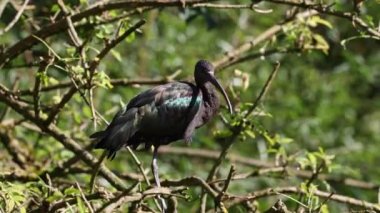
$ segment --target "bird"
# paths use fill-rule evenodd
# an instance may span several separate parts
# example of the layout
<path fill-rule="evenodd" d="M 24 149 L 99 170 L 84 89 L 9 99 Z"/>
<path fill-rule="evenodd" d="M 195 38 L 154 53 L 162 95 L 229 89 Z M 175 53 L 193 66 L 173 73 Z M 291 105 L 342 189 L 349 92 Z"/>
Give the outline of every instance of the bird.
<path fill-rule="evenodd" d="M 136 149 L 141 145 L 145 145 L 146 150 L 153 145 L 153 155 L 151 167 L 157 187 L 161 187 L 159 177 L 157 159 L 159 147 L 179 140 L 183 140 L 187 143 L 191 142 L 194 131 L 208 122 L 218 113 L 220 106 L 220 101 L 215 88 L 221 93 L 225 100 L 230 113 L 234 112 L 230 101 L 224 89 L 214 76 L 215 70 L 213 64 L 206 60 L 200 60 L 195 64 L 194 73 L 194 77 L 195 83 L 183 81 L 172 82 L 154 87 L 139 94 L 130 100 L 128 104 L 117 113 L 105 130 L 93 133 L 90 138 L 95 141 L 95 149 L 104 149 L 108 151 L 108 158 L 113 159 L 117 151 L 126 146 Z"/>

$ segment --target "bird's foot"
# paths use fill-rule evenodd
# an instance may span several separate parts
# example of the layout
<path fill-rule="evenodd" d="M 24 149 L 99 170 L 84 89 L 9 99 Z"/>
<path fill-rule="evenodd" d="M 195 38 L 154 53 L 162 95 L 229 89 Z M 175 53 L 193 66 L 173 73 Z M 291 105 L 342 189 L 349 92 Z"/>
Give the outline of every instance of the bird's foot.
<path fill-rule="evenodd" d="M 161 212 L 165 213 L 166 211 L 167 213 L 167 208 L 168 210 L 166 202 L 164 198 L 160 196 L 158 196 L 159 201 L 160 199 Z"/>
<path fill-rule="evenodd" d="M 189 137 L 184 139 L 186 145 L 190 145 L 192 141 L 192 137 Z"/>

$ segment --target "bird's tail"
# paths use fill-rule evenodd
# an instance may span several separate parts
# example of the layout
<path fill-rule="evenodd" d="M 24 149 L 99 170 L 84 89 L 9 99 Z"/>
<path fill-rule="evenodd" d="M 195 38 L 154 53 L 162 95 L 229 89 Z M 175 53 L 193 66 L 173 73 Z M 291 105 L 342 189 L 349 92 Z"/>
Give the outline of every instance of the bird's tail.
<path fill-rule="evenodd" d="M 100 131 L 96 132 L 89 136 L 91 140 L 95 141 L 96 143 L 94 148 L 97 149 L 103 149 L 105 148 L 105 144 L 103 139 L 105 138 L 107 132 L 105 129 L 104 131 Z"/>
<path fill-rule="evenodd" d="M 89 136 L 92 141 L 94 141 L 95 145 L 94 148 L 97 149 L 104 149 L 108 151 L 108 155 L 107 158 L 111 158 L 112 159 L 115 157 L 116 153 L 116 151 L 111 151 L 111 148 L 110 150 L 108 145 L 107 147 L 107 139 L 108 134 L 107 130 L 102 131 L 96 132 Z"/>
<path fill-rule="evenodd" d="M 106 130 L 93 133 L 90 137 L 96 143 L 94 149 L 104 149 L 108 151 L 108 156 L 106 157 L 113 159 L 115 156 L 117 151 L 124 146 L 128 144 L 128 140 L 136 133 L 137 129 L 136 115 L 133 109 L 132 110 L 123 115 L 117 115 L 111 123 Z"/>

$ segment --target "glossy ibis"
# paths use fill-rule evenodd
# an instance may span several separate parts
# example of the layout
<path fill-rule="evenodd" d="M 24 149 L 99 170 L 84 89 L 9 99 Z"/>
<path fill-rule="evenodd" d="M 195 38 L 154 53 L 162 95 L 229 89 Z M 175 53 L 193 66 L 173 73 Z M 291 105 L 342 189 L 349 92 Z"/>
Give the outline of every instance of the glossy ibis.
<path fill-rule="evenodd" d="M 115 115 L 112 121 L 104 131 L 97 132 L 89 137 L 97 141 L 96 148 L 99 148 L 108 150 L 108 158 L 113 159 L 117 151 L 124 146 L 129 146 L 135 149 L 141 144 L 145 144 L 145 149 L 153 145 L 154 149 L 152 164 L 152 168 L 156 185 L 160 188 L 157 160 L 157 153 L 159 146 L 168 144 L 178 140 L 184 139 L 187 143 L 191 141 L 192 135 L 195 129 L 200 127 L 206 123 L 217 114 L 220 105 L 219 100 L 214 87 L 221 92 L 227 103 L 229 111 L 232 113 L 232 107 L 227 95 L 223 88 L 219 83 L 214 76 L 214 68 L 212 64 L 205 60 L 201 60 L 196 63 L 194 72 L 195 84 L 187 82 L 174 82 L 158 86 L 141 93 L 135 97 L 121 110 Z"/>

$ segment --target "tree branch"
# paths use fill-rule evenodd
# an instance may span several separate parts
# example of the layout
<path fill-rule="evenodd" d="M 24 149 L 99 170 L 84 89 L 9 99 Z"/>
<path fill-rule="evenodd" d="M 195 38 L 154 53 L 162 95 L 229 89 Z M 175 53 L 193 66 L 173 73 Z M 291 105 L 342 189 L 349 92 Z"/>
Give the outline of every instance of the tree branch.
<path fill-rule="evenodd" d="M 17 112 L 30 121 L 38 126 L 41 130 L 54 138 L 58 141 L 65 147 L 69 150 L 73 152 L 77 155 L 87 164 L 92 167 L 95 167 L 98 161 L 94 156 L 87 151 L 82 148 L 82 147 L 69 137 L 63 133 L 58 129 L 55 125 L 51 124 L 47 127 L 44 121 L 38 118 L 34 117 L 30 111 L 28 111 L 25 105 L 15 100 L 13 96 L 8 94 L 4 88 L 0 86 L 0 101 L 5 103 Z M 112 185 L 118 189 L 124 189 L 125 187 L 121 180 L 113 173 L 109 169 L 104 166 L 100 166 L 100 171 L 103 177 L 107 179 Z"/>
<path fill-rule="evenodd" d="M 293 21 L 294 21 L 294 19 L 290 19 L 283 23 L 275 25 L 271 27 L 262 33 L 254 39 L 241 45 L 233 50 L 229 52 L 225 53 L 225 56 L 213 62 L 214 65 L 216 70 L 221 70 L 227 67 L 232 63 L 236 63 L 237 58 L 241 57 L 241 55 L 247 52 L 258 45 L 259 44 L 270 39 L 277 34 L 280 33 L 285 25 Z M 318 14 L 318 12 L 314 11 L 308 11 L 301 13 L 297 14 L 294 18 L 304 18 L 313 16 Z"/>
<path fill-rule="evenodd" d="M 107 3 L 103 2 L 81 12 L 72 15 L 71 18 L 72 23 L 78 22 L 85 18 L 101 14 L 106 11 L 120 9 L 126 9 L 130 10 L 143 7 L 182 7 L 181 1 L 175 0 L 167 0 L 161 1 L 157 0 L 137 1 L 125 0 L 123 1 L 111 1 Z M 37 44 L 39 41 L 36 37 L 43 39 L 45 39 L 62 31 L 66 30 L 69 26 L 66 18 L 63 18 L 49 25 L 44 27 L 40 30 L 34 33 L 19 41 L 11 47 L 7 49 L 4 53 L 0 55 L 0 69 L 7 63 L 26 50 Z M 186 2 L 186 5 L 192 5 L 198 3 L 207 2 L 207 0 L 191 0 Z"/>
<path fill-rule="evenodd" d="M 242 202 L 253 200 L 258 200 L 256 199 L 272 196 L 278 196 L 282 194 L 306 194 L 306 192 L 301 189 L 297 187 L 293 187 L 281 187 L 264 189 L 259 191 L 256 191 L 246 196 L 236 196 L 230 195 L 230 203 L 227 203 L 228 207 L 231 207 Z M 355 206 L 364 208 L 365 210 L 380 211 L 380 205 L 378 204 L 372 203 L 346 196 L 342 195 L 335 194 L 331 195 L 331 193 L 318 190 L 313 191 L 313 195 L 323 198 L 328 198 L 333 201 L 341 203 Z"/>
<path fill-rule="evenodd" d="M 9 31 L 17 22 L 23 13 L 29 1 L 30 0 L 25 0 L 23 4 L 19 10 L 16 15 L 10 23 L 2 30 L 0 30 L 0 36 L 5 33 Z M 5 2 L 7 2 L 6 0 Z"/>

